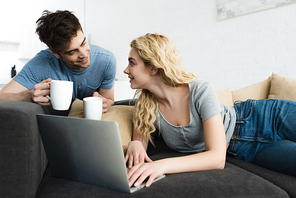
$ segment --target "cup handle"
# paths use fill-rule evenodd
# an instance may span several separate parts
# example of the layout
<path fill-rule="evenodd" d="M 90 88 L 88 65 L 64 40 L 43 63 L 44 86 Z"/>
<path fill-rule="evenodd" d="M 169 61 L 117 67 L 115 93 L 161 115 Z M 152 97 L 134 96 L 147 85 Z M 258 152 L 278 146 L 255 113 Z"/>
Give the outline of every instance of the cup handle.
<path fill-rule="evenodd" d="M 46 95 L 47 98 L 51 100 L 51 97 L 48 95 Z M 49 85 L 51 85 L 51 82 L 48 82 Z"/>

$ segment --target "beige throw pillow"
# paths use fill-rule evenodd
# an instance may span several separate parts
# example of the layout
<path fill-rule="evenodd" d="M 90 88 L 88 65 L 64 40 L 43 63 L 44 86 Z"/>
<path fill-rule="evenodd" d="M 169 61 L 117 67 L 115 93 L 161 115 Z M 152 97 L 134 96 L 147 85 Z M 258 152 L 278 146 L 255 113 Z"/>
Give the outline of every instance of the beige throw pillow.
<path fill-rule="evenodd" d="M 229 88 L 227 89 L 221 89 L 216 91 L 219 101 L 225 104 L 225 105 L 232 106 L 233 106 L 232 98 L 232 94 L 230 89 Z"/>
<path fill-rule="evenodd" d="M 132 138 L 132 127 L 133 111 L 134 107 L 132 106 L 120 105 L 115 105 L 109 107 L 107 112 L 103 114 L 101 120 L 114 121 L 118 123 L 124 152 L 126 152 L 128 145 Z M 73 117 L 84 118 L 83 105 L 83 101 L 78 99 L 76 99 L 73 103 L 72 105 L 68 117 Z"/>
<path fill-rule="evenodd" d="M 268 99 L 285 99 L 289 100 L 296 101 L 296 79 L 288 78 L 278 74 L 274 73 L 273 72 L 271 77 L 272 77 L 270 93 L 269 94 Z"/>
<path fill-rule="evenodd" d="M 236 101 L 245 101 L 249 99 L 257 99 L 255 100 L 263 99 L 267 99 L 269 94 L 271 83 L 271 77 L 270 77 L 267 79 L 262 81 L 251 85 L 234 91 L 232 91 L 232 97 L 233 103 Z"/>

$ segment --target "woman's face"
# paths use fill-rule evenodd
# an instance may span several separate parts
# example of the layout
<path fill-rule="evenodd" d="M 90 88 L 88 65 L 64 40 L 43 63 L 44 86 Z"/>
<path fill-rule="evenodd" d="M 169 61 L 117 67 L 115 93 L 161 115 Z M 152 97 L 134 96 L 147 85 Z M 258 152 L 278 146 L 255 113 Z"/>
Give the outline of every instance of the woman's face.
<path fill-rule="evenodd" d="M 148 86 L 151 81 L 151 75 L 150 70 L 151 66 L 146 66 L 139 56 L 137 52 L 134 48 L 131 48 L 131 49 L 128 60 L 129 61 L 129 65 L 127 67 L 124 71 L 125 75 L 126 73 L 130 79 L 131 88 L 134 89 L 147 89 Z"/>

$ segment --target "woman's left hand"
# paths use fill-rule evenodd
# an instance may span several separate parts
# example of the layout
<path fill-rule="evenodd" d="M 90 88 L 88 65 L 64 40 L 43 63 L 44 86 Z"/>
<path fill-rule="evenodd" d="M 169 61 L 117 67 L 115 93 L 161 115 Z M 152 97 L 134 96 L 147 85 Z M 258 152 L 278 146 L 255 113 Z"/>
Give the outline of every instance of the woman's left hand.
<path fill-rule="evenodd" d="M 164 175 L 164 173 L 161 165 L 162 165 L 160 161 L 154 161 L 152 162 L 144 163 L 140 163 L 136 165 L 129 169 L 128 170 L 128 177 L 130 182 L 130 186 L 134 185 L 136 187 L 140 186 L 144 181 L 145 179 L 149 177 L 148 181 L 146 183 L 146 187 L 149 187 L 155 179 Z"/>

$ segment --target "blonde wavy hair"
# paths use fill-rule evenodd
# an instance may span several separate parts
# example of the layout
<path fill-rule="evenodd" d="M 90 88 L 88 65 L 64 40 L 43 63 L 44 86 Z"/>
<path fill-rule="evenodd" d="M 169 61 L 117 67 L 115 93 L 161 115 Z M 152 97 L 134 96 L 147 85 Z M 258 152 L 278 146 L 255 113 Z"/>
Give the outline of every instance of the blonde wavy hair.
<path fill-rule="evenodd" d="M 164 35 L 156 33 L 154 34 L 149 33 L 145 35 L 133 40 L 130 45 L 132 48 L 136 50 L 139 56 L 146 66 L 154 66 L 158 68 L 158 72 L 161 78 L 165 84 L 176 87 L 183 84 L 187 84 L 191 82 L 196 79 L 195 75 L 184 68 L 182 64 L 180 52 L 174 44 L 169 38 Z M 134 131 L 141 139 L 147 138 L 153 143 L 151 135 L 156 129 L 154 125 L 157 115 L 159 118 L 158 109 L 158 105 L 156 99 L 152 93 L 148 90 L 144 89 L 138 89 L 135 94 L 135 97 L 139 96 L 137 104 L 135 108 L 134 125 Z"/>

